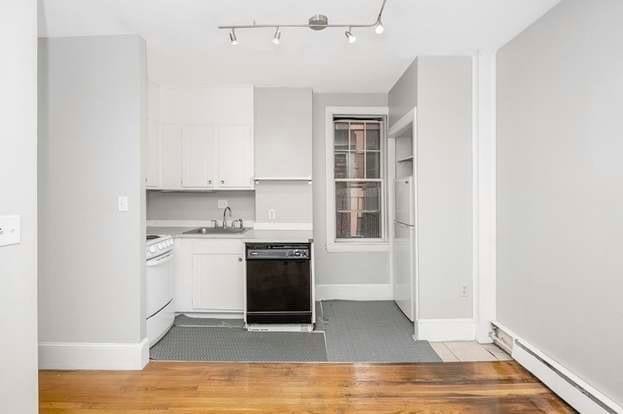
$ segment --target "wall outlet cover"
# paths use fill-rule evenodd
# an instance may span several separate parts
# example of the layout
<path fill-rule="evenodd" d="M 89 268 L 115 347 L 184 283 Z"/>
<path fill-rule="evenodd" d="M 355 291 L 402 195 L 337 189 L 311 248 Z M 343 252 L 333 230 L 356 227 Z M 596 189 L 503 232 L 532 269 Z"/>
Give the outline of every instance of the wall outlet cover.
<path fill-rule="evenodd" d="M 218 208 L 220 209 L 224 209 L 228 207 L 228 200 L 218 200 Z"/>
<path fill-rule="evenodd" d="M 463 285 L 461 289 L 461 297 L 468 297 L 468 286 L 464 285 Z"/>
<path fill-rule="evenodd" d="M 19 244 L 21 241 L 21 217 L 18 215 L 8 215 L 6 216 L 0 216 L 0 246 L 5 246 L 15 244 Z"/>
<path fill-rule="evenodd" d="M 276 220 L 276 210 L 274 209 L 269 209 L 267 213 L 268 213 L 268 219 L 271 220 Z"/>

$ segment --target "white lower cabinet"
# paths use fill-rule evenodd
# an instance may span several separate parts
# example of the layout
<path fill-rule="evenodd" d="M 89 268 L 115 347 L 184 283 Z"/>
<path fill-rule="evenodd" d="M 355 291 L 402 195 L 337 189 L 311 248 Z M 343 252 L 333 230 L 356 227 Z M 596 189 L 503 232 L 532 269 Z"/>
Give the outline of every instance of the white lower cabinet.
<path fill-rule="evenodd" d="M 244 279 L 245 273 L 244 246 L 241 240 L 186 238 L 176 240 L 176 303 L 178 312 L 214 312 L 219 313 L 242 312 L 244 308 Z"/>

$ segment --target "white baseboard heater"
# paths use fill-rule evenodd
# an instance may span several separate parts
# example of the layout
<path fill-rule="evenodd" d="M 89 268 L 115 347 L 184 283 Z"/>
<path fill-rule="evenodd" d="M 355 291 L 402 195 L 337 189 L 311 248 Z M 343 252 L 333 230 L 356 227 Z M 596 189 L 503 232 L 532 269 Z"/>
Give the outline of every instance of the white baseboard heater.
<path fill-rule="evenodd" d="M 601 414 L 623 414 L 623 409 L 613 401 L 591 386 L 570 371 L 553 360 L 500 324 L 494 321 L 491 336 L 495 343 L 510 353 L 516 361 L 538 378 L 554 392 L 580 413 Z"/>

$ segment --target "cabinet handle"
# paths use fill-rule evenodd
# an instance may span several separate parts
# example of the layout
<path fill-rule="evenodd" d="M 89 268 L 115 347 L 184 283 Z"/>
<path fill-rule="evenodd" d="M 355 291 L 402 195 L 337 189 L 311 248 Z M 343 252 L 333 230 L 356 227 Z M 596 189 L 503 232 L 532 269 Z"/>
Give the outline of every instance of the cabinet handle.
<path fill-rule="evenodd" d="M 221 184 L 224 184 L 225 181 L 223 180 L 221 180 Z"/>
<path fill-rule="evenodd" d="M 208 184 L 212 184 L 212 180 L 208 180 Z"/>
<path fill-rule="evenodd" d="M 238 259 L 239 262 L 242 262 L 243 260 L 240 256 Z"/>

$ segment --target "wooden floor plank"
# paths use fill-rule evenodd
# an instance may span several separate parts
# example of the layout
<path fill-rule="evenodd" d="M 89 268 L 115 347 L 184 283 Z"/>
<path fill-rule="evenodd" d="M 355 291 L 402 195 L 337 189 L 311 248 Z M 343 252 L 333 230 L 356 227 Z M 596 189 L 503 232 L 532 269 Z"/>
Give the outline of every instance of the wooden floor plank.
<path fill-rule="evenodd" d="M 438 414 L 443 413 L 570 413 L 575 412 L 529 373 L 513 361 L 503 362 L 415 364 L 280 364 L 151 362 L 144 371 L 130 372 L 90 371 L 40 371 L 40 413 L 70 413 L 93 414 L 116 413 L 394 413 Z"/>

